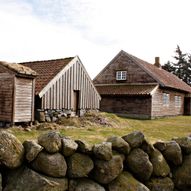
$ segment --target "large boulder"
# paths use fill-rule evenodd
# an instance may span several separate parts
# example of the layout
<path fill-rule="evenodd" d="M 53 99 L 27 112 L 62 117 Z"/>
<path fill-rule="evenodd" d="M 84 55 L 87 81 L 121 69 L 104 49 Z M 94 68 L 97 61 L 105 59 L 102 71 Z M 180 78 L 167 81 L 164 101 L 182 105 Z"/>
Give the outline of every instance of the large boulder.
<path fill-rule="evenodd" d="M 142 132 L 138 131 L 135 131 L 131 133 L 122 137 L 130 146 L 132 148 L 136 148 L 141 146 L 145 138 L 144 139 L 144 134 Z"/>
<path fill-rule="evenodd" d="M 130 146 L 129 145 L 125 140 L 120 137 L 116 136 L 111 136 L 113 137 L 109 137 L 107 140 L 107 142 L 111 142 L 112 144 L 112 148 L 117 151 L 121 153 L 126 155 L 129 154 L 130 150 Z"/>
<path fill-rule="evenodd" d="M 78 144 L 73 140 L 69 138 L 63 138 L 61 139 L 62 143 L 62 153 L 65 157 L 72 156 L 70 155 L 74 154 L 78 147 Z"/>
<path fill-rule="evenodd" d="M 149 191 L 149 189 L 143 184 L 135 179 L 129 172 L 125 171 L 123 171 L 119 176 L 108 185 L 108 191 Z"/>
<path fill-rule="evenodd" d="M 77 150 L 82 153 L 87 154 L 92 154 L 92 145 L 91 145 L 85 141 L 83 140 L 77 140 L 75 141 L 78 145 L 78 149 Z"/>
<path fill-rule="evenodd" d="M 143 150 L 139 148 L 134 148 L 127 157 L 125 161 L 126 166 L 127 166 L 136 177 L 142 181 L 148 181 L 151 176 L 153 172 L 153 166 L 149 159 L 149 158 L 148 154 L 143 151 Z"/>
<path fill-rule="evenodd" d="M 97 183 L 89 179 L 83 178 L 85 179 L 74 179 L 70 180 L 69 185 L 69 191 L 105 191 L 104 187 L 103 187 Z"/>
<path fill-rule="evenodd" d="M 4 191 L 49 191 L 64 191 L 68 190 L 68 180 L 65 178 L 54 178 L 45 176 L 34 171 L 26 167 L 24 167 L 14 170 L 8 174 L 8 177 L 7 182 L 5 186 Z"/>
<path fill-rule="evenodd" d="M 75 141 L 78 145 L 78 149 L 77 150 L 82 153 L 87 154 L 92 154 L 92 148 L 94 147 L 85 141 L 83 140 L 75 140 Z"/>
<path fill-rule="evenodd" d="M 102 160 L 111 160 L 112 158 L 112 144 L 109 142 L 104 142 L 100 144 L 95 144 L 93 147 L 93 153 L 96 158 Z"/>
<path fill-rule="evenodd" d="M 66 175 L 67 167 L 67 165 L 64 156 L 59 153 L 51 154 L 44 152 L 40 152 L 37 157 L 31 164 L 32 167 L 35 171 L 44 173 L 45 174 L 49 176 L 56 177 L 64 177 Z"/>
<path fill-rule="evenodd" d="M 173 173 L 173 178 L 175 185 L 179 190 L 184 191 L 190 191 L 191 189 L 191 154 L 186 156 L 185 155 L 182 165 L 177 168 Z"/>
<path fill-rule="evenodd" d="M 150 156 L 155 149 L 152 143 L 151 144 L 148 140 L 144 140 L 140 148 Z"/>
<path fill-rule="evenodd" d="M 150 160 L 153 166 L 153 175 L 156 176 L 166 177 L 170 172 L 170 168 L 162 154 L 157 149 L 156 148 L 152 153 L 150 157 Z"/>
<path fill-rule="evenodd" d="M 118 152 L 119 151 L 113 150 L 112 151 L 113 156 L 117 156 L 116 155 L 121 157 L 122 161 L 124 162 L 126 158 L 126 155 L 123 154 Z"/>
<path fill-rule="evenodd" d="M 84 154 L 78 153 L 76 153 L 74 154 L 68 158 L 67 162 L 68 166 L 68 176 L 71 178 L 78 178 L 87 177 L 87 176 L 94 167 L 94 164 L 91 158 L 88 156 Z"/>
<path fill-rule="evenodd" d="M 114 156 L 113 157 L 110 161 L 99 160 L 95 160 L 94 163 L 95 166 L 93 171 L 92 176 L 97 182 L 103 184 L 107 184 L 111 182 L 113 180 L 122 172 L 123 168 L 123 162 L 122 158 L 118 155 Z"/>
<path fill-rule="evenodd" d="M 61 137 L 59 133 L 54 131 L 50 131 L 50 132 L 43 134 L 38 137 L 38 143 L 43 147 L 44 147 L 45 150 L 50 153 L 55 153 L 60 151 L 61 149 L 62 144 L 61 141 Z"/>
<path fill-rule="evenodd" d="M 9 133 L 6 131 L 1 130 L 0 133 L 0 163 L 4 164 L 7 167 L 13 169 L 11 168 L 16 168 L 20 166 L 22 163 L 24 156 L 24 148 L 20 141 L 13 135 Z"/>
<path fill-rule="evenodd" d="M 164 177 L 166 178 L 153 178 L 149 180 L 150 181 L 146 183 L 148 184 L 146 184 L 148 188 L 152 191 L 174 191 L 174 184 L 172 180 L 168 177 Z"/>
<path fill-rule="evenodd" d="M 155 148 L 156 148 L 161 151 L 166 160 L 173 163 L 174 165 L 178 165 L 182 164 L 182 153 L 181 149 L 179 145 L 176 141 L 171 141 L 165 142 L 159 141 L 154 144 Z"/>
<path fill-rule="evenodd" d="M 23 145 L 25 149 L 25 157 L 29 163 L 30 162 L 33 161 L 37 156 L 43 149 L 43 147 L 37 143 L 35 142 L 37 141 L 30 140 L 26 140 L 28 141 L 24 141 Z"/>
<path fill-rule="evenodd" d="M 181 138 L 177 138 L 173 139 L 175 141 L 179 144 L 183 152 L 183 153 L 187 154 L 191 154 L 191 137 L 185 137 Z"/>

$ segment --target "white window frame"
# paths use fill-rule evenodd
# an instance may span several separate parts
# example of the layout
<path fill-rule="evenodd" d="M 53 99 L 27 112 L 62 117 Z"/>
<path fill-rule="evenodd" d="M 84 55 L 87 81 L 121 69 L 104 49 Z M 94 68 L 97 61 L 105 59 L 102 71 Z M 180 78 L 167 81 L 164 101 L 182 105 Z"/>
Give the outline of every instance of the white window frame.
<path fill-rule="evenodd" d="M 181 96 L 176 96 L 174 97 L 175 101 L 175 107 L 181 107 L 181 104 L 182 100 Z"/>
<path fill-rule="evenodd" d="M 170 98 L 170 94 L 168 93 L 163 93 L 163 98 L 162 96 L 163 102 L 163 106 L 169 106 Z"/>
<path fill-rule="evenodd" d="M 116 80 L 126 80 L 127 78 L 127 71 L 117 71 L 116 74 Z"/>

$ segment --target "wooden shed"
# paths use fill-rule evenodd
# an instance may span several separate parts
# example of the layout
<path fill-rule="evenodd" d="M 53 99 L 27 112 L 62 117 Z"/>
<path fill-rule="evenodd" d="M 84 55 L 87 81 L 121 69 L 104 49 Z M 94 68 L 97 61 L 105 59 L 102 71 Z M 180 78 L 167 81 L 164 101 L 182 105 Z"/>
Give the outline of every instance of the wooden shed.
<path fill-rule="evenodd" d="M 23 63 L 19 63 L 25 66 L 29 67 L 38 73 L 36 80 L 36 84 L 35 93 L 36 96 L 35 101 L 35 109 L 43 111 L 47 111 L 51 113 L 50 111 L 60 111 L 64 112 L 68 114 L 75 115 L 75 114 L 80 116 L 88 110 L 98 110 L 101 98 L 94 85 L 86 70 L 78 56 L 72 57 L 60 59 L 52 60 L 38 61 Z"/>
<path fill-rule="evenodd" d="M 0 62 L 0 122 L 16 123 L 17 122 L 30 122 L 34 120 L 34 96 L 35 82 L 36 72 L 29 68 L 18 64 L 13 64 L 4 62 Z"/>

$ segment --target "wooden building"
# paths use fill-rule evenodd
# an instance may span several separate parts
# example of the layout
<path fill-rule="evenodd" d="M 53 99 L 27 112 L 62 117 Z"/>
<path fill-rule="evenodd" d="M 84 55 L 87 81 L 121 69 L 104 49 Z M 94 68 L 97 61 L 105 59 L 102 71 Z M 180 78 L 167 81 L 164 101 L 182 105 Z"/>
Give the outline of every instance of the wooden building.
<path fill-rule="evenodd" d="M 18 64 L 12 64 L 4 62 L 0 62 L 0 122 L 16 123 L 17 122 L 30 122 L 34 120 L 34 96 L 35 82 L 36 72 L 35 72 L 29 68 Z"/>
<path fill-rule="evenodd" d="M 36 80 L 35 95 L 36 95 L 35 102 L 35 108 L 44 111 L 63 111 L 69 114 L 74 114 L 81 115 L 88 110 L 98 110 L 100 102 L 100 96 L 95 87 L 87 72 L 78 56 L 74 57 L 53 60 L 39 61 L 29 62 L 20 64 L 24 65 L 29 67 L 38 73 Z"/>
<path fill-rule="evenodd" d="M 101 96 L 100 110 L 108 112 L 111 112 L 135 118 L 144 118 L 149 119 L 158 117 L 169 116 L 183 115 L 184 114 L 190 115 L 191 109 L 190 99 L 191 87 L 174 75 L 164 70 L 160 66 L 159 59 L 160 58 L 156 57 L 155 64 L 150 64 L 138 58 L 123 51 L 120 51 L 117 55 L 95 78 L 93 82 Z"/>

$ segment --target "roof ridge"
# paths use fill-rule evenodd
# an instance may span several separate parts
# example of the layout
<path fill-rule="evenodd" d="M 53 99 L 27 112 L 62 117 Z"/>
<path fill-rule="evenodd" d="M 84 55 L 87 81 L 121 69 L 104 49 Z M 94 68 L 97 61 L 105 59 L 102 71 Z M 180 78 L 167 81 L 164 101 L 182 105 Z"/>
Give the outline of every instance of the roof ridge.
<path fill-rule="evenodd" d="M 66 60 L 67 59 L 72 59 L 76 57 L 67 57 L 65 58 L 52 59 L 44 60 L 40 60 L 32 61 L 20 62 L 17 64 L 24 64 L 27 63 L 25 64 L 30 63 L 45 62 L 56 61 Z"/>

